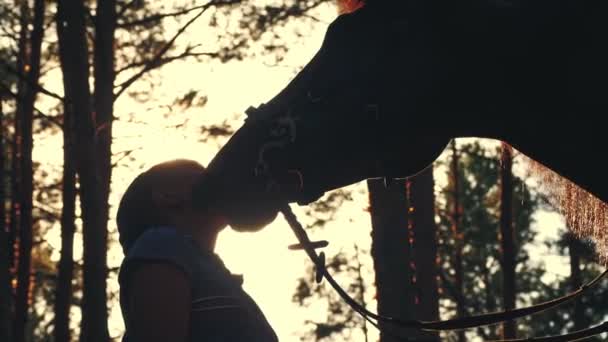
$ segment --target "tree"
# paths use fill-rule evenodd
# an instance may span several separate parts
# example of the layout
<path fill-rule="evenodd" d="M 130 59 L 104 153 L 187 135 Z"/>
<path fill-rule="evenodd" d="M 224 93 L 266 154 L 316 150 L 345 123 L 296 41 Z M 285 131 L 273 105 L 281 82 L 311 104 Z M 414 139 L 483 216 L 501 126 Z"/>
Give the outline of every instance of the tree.
<path fill-rule="evenodd" d="M 376 275 L 378 314 L 404 319 L 435 320 L 439 318 L 438 301 L 438 289 L 436 268 L 437 250 L 437 241 L 435 221 L 433 166 L 406 180 L 396 180 L 387 186 L 378 180 L 368 180 L 370 200 L 370 212 L 372 219 L 372 253 Z M 437 333 L 419 331 L 411 329 L 401 329 L 398 335 L 427 340 L 438 340 Z M 396 330 L 393 326 L 387 326 L 380 322 L 382 341 L 393 341 Z"/>
<path fill-rule="evenodd" d="M 410 238 L 410 248 L 412 248 L 412 258 L 415 274 L 414 283 L 416 294 L 415 302 L 416 306 L 416 319 L 427 321 L 439 320 L 439 301 L 437 275 L 437 231 L 435 221 L 435 201 L 434 188 L 433 167 L 432 165 L 407 181 L 408 219 L 408 225 L 414 225 L 407 228 L 414 231 Z M 433 340 L 439 341 L 439 335 L 435 332 L 419 331 L 414 337 L 428 341 Z"/>
<path fill-rule="evenodd" d="M 11 322 L 12 300 L 12 295 L 10 283 L 11 278 L 10 269 L 9 256 L 10 250 L 9 245 L 8 232 L 6 222 L 6 171 L 6 162 L 5 157 L 7 149 L 5 143 L 5 136 L 3 102 L 3 97 L 0 95 L 0 340 L 7 341 L 12 340 Z"/>
<path fill-rule="evenodd" d="M 546 245 L 568 259 L 570 267 L 570 276 L 560 278 L 550 284 L 546 284 L 539 288 L 540 295 L 537 301 L 546 301 L 560 296 L 579 288 L 583 284 L 598 276 L 604 270 L 604 266 L 598 263 L 598 256 L 593 243 L 588 239 L 580 239 L 573 233 L 565 229 L 563 234 L 555 240 L 547 241 Z M 534 335 L 551 335 L 562 334 L 579 330 L 604 321 L 606 313 L 603 309 L 608 305 L 608 289 L 601 285 L 589 293 L 575 299 L 571 302 L 539 315 L 528 322 Z M 600 335 L 586 340 L 593 341 L 604 341 Z M 534 324 L 539 321 L 544 324 Z"/>
<path fill-rule="evenodd" d="M 69 314 L 72 301 L 72 283 L 74 271 L 74 258 L 73 251 L 74 235 L 76 228 L 75 220 L 76 200 L 76 173 L 74 163 L 75 159 L 74 150 L 74 131 L 73 120 L 74 114 L 71 106 L 63 104 L 63 154 L 62 187 L 61 229 L 61 251 L 54 299 L 55 303 L 54 318 L 54 337 L 56 342 L 67 342 L 71 341 L 71 334 L 69 326 Z"/>
<path fill-rule="evenodd" d="M 100 166 L 96 154 L 96 126 L 94 122 L 89 81 L 88 43 L 86 38 L 85 7 L 83 0 L 75 1 L 59 0 L 57 10 L 57 33 L 59 41 L 59 51 L 65 91 L 65 101 L 74 114 L 74 141 L 76 161 L 76 169 L 79 176 L 81 207 L 83 220 L 84 256 L 85 268 L 83 280 L 84 287 L 82 307 L 83 317 L 81 335 L 82 341 L 108 341 L 106 298 L 105 288 L 106 278 L 105 259 L 99 260 L 94 258 L 105 257 L 105 231 L 107 222 L 104 222 L 103 185 L 97 170 Z M 101 241 L 92 240 L 93 237 L 102 237 Z"/>
<path fill-rule="evenodd" d="M 450 316 L 459 315 L 457 303 L 461 302 L 466 315 L 476 313 L 497 311 L 502 305 L 502 270 L 500 262 L 502 254 L 499 247 L 500 213 L 500 192 L 499 181 L 501 169 L 499 159 L 500 153 L 476 143 L 457 144 L 459 197 L 461 210 L 459 235 L 455 235 L 452 229 L 453 223 L 453 178 L 440 193 L 438 201 L 443 209 L 439 211 L 439 245 L 441 264 L 442 309 Z M 517 300 L 530 304 L 540 289 L 545 287 L 540 279 L 546 271 L 542 265 L 530 262 L 526 247 L 533 242 L 536 234 L 532 228 L 533 214 L 540 205 L 539 197 L 521 178 L 513 176 L 513 220 L 519 247 L 516 251 L 516 266 L 518 270 L 517 285 Z M 465 337 L 468 341 L 476 336 L 486 339 L 499 339 L 500 335 L 494 326 L 477 329 L 466 333 Z M 463 282 L 462 293 L 456 289 L 457 282 L 454 261 L 458 248 L 462 251 Z M 518 325 L 519 332 L 532 336 L 532 322 L 528 321 Z M 452 341 L 460 339 L 456 333 L 445 333 L 445 339 Z M 453 157 L 449 164 L 448 171 L 453 176 L 453 168 Z"/>
<path fill-rule="evenodd" d="M 387 187 L 380 179 L 368 180 L 369 199 L 372 228 L 372 247 L 371 252 L 374 263 L 377 296 L 378 314 L 403 319 L 413 319 L 415 315 L 414 309 L 416 306 L 415 295 L 411 285 L 415 270 L 411 266 L 413 261 L 411 255 L 410 232 L 408 225 L 406 187 L 406 180 L 396 180 Z M 390 332 L 395 332 L 395 328 L 380 322 L 381 341 L 392 341 Z M 400 329 L 399 335 L 409 336 L 415 333 L 412 329 Z"/>
<path fill-rule="evenodd" d="M 516 264 L 515 235 L 513 223 L 513 191 L 512 158 L 512 148 L 505 143 L 502 143 L 501 148 L 500 192 L 501 196 L 500 205 L 500 236 L 502 257 L 501 264 L 503 272 L 503 306 L 505 310 L 514 310 L 516 303 L 516 287 L 515 268 Z M 515 339 L 517 333 L 515 321 L 511 320 L 503 323 L 502 339 Z"/>
<path fill-rule="evenodd" d="M 571 291 L 575 291 L 582 286 L 581 253 L 582 254 L 585 246 L 572 234 L 566 234 L 564 238 L 567 244 L 570 262 L 570 273 Z M 585 311 L 581 302 L 577 300 L 573 304 L 573 312 L 574 330 L 581 330 L 587 327 L 585 320 Z"/>
<path fill-rule="evenodd" d="M 452 265 L 454 272 L 454 282 L 453 291 L 456 307 L 457 317 L 461 318 L 466 316 L 465 304 L 463 299 L 463 282 L 464 278 L 462 257 L 463 237 L 461 224 L 462 208 L 460 199 L 461 195 L 459 169 L 460 167 L 458 153 L 456 145 L 456 139 L 451 140 L 451 151 L 450 174 L 448 188 L 451 193 L 452 205 L 447 210 L 451 212 L 451 231 L 454 241 L 454 253 Z M 465 342 L 466 340 L 464 329 L 457 332 L 459 342 Z"/>
<path fill-rule="evenodd" d="M 25 75 L 25 81 L 19 84 L 23 87 L 18 90 L 18 98 L 16 115 L 20 116 L 21 125 L 20 166 L 22 185 L 19 204 L 20 214 L 19 241 L 19 253 L 17 291 L 15 306 L 14 331 L 15 341 L 24 341 L 25 325 L 27 320 L 30 297 L 30 276 L 32 241 L 33 171 L 32 157 L 33 139 L 33 122 L 34 106 L 38 90 L 37 86 L 40 73 L 40 66 L 41 46 L 44 33 L 44 24 L 45 4 L 44 0 L 36 0 L 34 4 L 33 29 L 27 43 L 27 55 L 22 70 Z M 21 11 L 23 17 L 27 16 L 23 11 L 28 12 L 27 2 L 22 2 Z"/>

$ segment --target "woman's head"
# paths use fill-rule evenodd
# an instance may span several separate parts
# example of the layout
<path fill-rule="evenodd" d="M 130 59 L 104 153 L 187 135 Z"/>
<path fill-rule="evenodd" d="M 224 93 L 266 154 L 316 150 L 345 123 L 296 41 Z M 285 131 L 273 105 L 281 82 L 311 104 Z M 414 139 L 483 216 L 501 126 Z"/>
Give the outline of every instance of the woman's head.
<path fill-rule="evenodd" d="M 190 233 L 204 233 L 215 234 L 221 230 L 225 225 L 224 221 L 218 213 L 211 208 L 194 208 L 192 200 L 192 190 L 205 174 L 205 167 L 194 161 L 181 159 L 166 162 L 156 165 L 135 178 L 124 193 L 119 206 L 117 216 L 117 223 L 120 236 L 120 242 L 126 252 L 143 232 L 151 227 L 165 225 L 170 225 Z"/>

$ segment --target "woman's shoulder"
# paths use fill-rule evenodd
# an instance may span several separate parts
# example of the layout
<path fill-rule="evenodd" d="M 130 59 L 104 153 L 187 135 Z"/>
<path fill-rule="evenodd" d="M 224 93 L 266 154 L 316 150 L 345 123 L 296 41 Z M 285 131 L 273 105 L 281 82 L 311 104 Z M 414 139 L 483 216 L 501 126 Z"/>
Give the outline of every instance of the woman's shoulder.
<path fill-rule="evenodd" d="M 126 254 L 121 266 L 121 279 L 128 272 L 134 268 L 147 263 L 163 263 L 170 264 L 184 271 L 190 279 L 196 271 L 197 265 L 197 253 L 195 245 L 191 238 L 183 234 L 172 227 L 168 226 L 163 226 L 149 229 L 140 236 Z"/>
<path fill-rule="evenodd" d="M 193 249 L 194 243 L 190 237 L 180 232 L 176 229 L 170 226 L 161 226 L 148 229 L 137 239 L 126 255 L 126 258 L 144 255 L 158 256 L 183 251 L 188 251 Z"/>

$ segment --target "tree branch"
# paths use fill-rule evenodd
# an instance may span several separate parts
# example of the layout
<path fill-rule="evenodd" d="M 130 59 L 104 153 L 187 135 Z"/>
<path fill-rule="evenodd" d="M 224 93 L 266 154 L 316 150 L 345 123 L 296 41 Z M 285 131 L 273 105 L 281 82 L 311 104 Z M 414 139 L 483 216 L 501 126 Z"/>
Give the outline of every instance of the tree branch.
<path fill-rule="evenodd" d="M 14 33 L 9 32 L 4 25 L 0 25 L 0 30 L 5 33 L 3 35 L 8 38 L 9 38 L 14 41 L 18 41 L 18 35 L 13 32 Z"/>
<path fill-rule="evenodd" d="M 271 25 L 284 21 L 290 18 L 295 17 L 306 17 L 316 21 L 321 21 L 307 12 L 327 2 L 324 0 L 317 0 L 311 3 L 307 3 L 304 7 L 300 8 L 297 4 L 283 9 L 279 7 L 267 7 L 267 10 L 273 10 L 275 16 L 267 23 Z"/>
<path fill-rule="evenodd" d="M 130 156 L 134 152 L 142 149 L 142 147 L 140 147 L 133 149 L 120 152 L 119 152 L 113 155 L 123 154 L 110 166 L 113 168 L 114 168 L 124 159 Z"/>
<path fill-rule="evenodd" d="M 53 124 L 61 128 L 63 127 L 63 124 L 53 116 L 48 115 L 43 112 L 34 106 L 34 111 L 38 114 L 34 117 L 38 119 L 43 119 L 48 121 Z M 15 93 L 11 91 L 9 87 L 2 83 L 0 83 L 0 89 L 2 89 L 5 93 L 9 95 L 18 101 L 22 100 L 21 99 L 18 94 Z"/>
<path fill-rule="evenodd" d="M 205 13 L 208 8 L 215 5 L 233 3 L 241 0 L 220 0 L 216 1 L 211 1 L 203 6 L 198 14 L 193 17 L 183 26 L 175 34 L 156 54 L 152 60 L 147 64 L 136 74 L 124 82 L 119 86 L 120 88 L 114 97 L 114 101 L 130 86 L 149 71 L 155 68 L 164 55 L 173 45 L 179 36 L 193 23 Z"/>
<path fill-rule="evenodd" d="M 213 58 L 219 57 L 219 53 L 215 52 L 191 52 L 190 48 L 185 51 L 179 55 L 166 57 L 162 58 L 155 63 L 150 70 L 163 66 L 172 62 L 190 57 L 201 57 L 205 56 Z M 128 65 L 123 67 L 116 71 L 117 75 L 127 70 L 134 68 L 145 66 L 153 63 L 153 60 L 146 60 L 134 62 Z"/>
<path fill-rule="evenodd" d="M 10 65 L 4 61 L 0 60 L 0 64 L 2 64 L 5 70 L 6 70 L 10 73 L 13 74 L 18 77 L 21 81 L 28 82 L 28 86 L 29 85 L 35 87 L 37 91 L 42 93 L 48 96 L 56 99 L 60 101 L 64 101 L 63 97 L 53 92 L 46 89 L 39 84 L 29 84 L 30 83 L 25 75 L 24 75 Z"/>
<path fill-rule="evenodd" d="M 117 28 L 128 29 L 134 26 L 144 25 L 153 22 L 159 21 L 165 18 L 170 17 L 175 17 L 179 16 L 184 15 L 197 10 L 206 8 L 210 4 L 204 4 L 206 5 L 201 5 L 170 13 L 162 13 L 153 15 L 140 19 L 134 20 L 129 22 L 119 23 L 117 24 Z"/>
<path fill-rule="evenodd" d="M 47 219 L 49 218 L 53 220 L 59 221 L 60 220 L 60 216 L 58 213 L 51 209 L 47 208 L 39 202 L 37 200 L 34 205 L 34 209 L 38 209 L 41 213 L 45 214 Z"/>
<path fill-rule="evenodd" d="M 42 112 L 39 109 L 35 108 L 34 109 L 37 113 L 34 117 L 34 119 L 38 119 L 45 120 L 51 123 L 59 128 L 62 128 L 63 126 L 62 122 L 57 119 L 57 116 L 51 116 Z"/>
<path fill-rule="evenodd" d="M 459 305 L 463 305 L 464 307 L 465 301 L 466 303 L 465 298 L 463 298 L 462 294 L 458 293 L 452 283 L 446 276 L 443 272 L 438 272 L 440 278 L 442 283 L 444 286 L 448 291 L 453 300 Z"/>
<path fill-rule="evenodd" d="M 117 11 L 116 17 L 119 18 L 121 18 L 127 10 L 133 6 L 137 0 L 132 0 L 126 3 L 120 8 Z"/>

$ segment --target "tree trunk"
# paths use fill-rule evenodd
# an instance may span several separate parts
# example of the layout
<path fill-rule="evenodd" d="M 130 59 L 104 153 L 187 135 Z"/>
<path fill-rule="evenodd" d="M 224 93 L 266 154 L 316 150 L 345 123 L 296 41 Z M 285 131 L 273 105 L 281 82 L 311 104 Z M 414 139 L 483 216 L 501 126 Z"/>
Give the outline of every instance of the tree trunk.
<path fill-rule="evenodd" d="M 25 341 L 24 331 L 27 320 L 30 297 L 30 284 L 32 237 L 33 165 L 32 160 L 33 138 L 33 115 L 37 92 L 37 88 L 40 72 L 41 47 L 44 31 L 45 0 L 35 0 L 34 7 L 33 29 L 29 41 L 29 54 L 28 62 L 23 70 L 26 74 L 26 82 L 22 83 L 25 89 L 19 91 L 20 97 L 18 101 L 21 105 L 17 113 L 22 116 L 21 135 L 21 174 L 22 188 L 20 206 L 21 213 L 20 218 L 19 241 L 18 284 L 16 297 L 14 326 L 15 341 Z"/>
<path fill-rule="evenodd" d="M 24 77 L 19 77 L 17 81 L 17 99 L 13 125 L 14 127 L 11 150 L 11 202 L 9 232 L 9 242 L 11 250 L 10 258 L 11 278 L 15 280 L 18 267 L 18 249 L 19 241 L 18 237 L 20 226 L 21 208 L 20 206 L 22 194 L 21 179 L 22 175 L 21 170 L 22 141 L 23 101 L 26 84 Z M 18 48 L 16 66 L 18 72 L 24 73 L 27 63 L 28 56 L 27 52 L 29 13 L 28 1 L 15 0 L 15 7 L 19 7 L 19 13 L 20 33 L 18 41 Z M 14 297 L 15 285 L 11 285 Z"/>
<path fill-rule="evenodd" d="M 503 278 L 503 303 L 505 311 L 515 309 L 516 289 L 515 268 L 516 264 L 515 253 L 515 235 L 512 216 L 513 208 L 512 204 L 513 198 L 512 154 L 512 148 L 503 142 L 501 152 L 501 168 L 500 172 L 501 186 L 500 223 Z M 512 320 L 503 323 L 502 336 L 503 339 L 512 339 L 516 338 L 516 322 Z"/>
<path fill-rule="evenodd" d="M 360 252 L 358 247 L 355 243 L 354 247 L 355 251 L 355 258 L 357 263 L 355 267 L 356 267 L 357 276 L 356 283 L 359 291 L 358 292 L 359 295 L 357 299 L 360 304 L 364 307 L 366 307 L 365 297 L 366 289 L 365 283 L 363 277 L 362 269 L 362 265 L 360 259 Z M 362 323 L 362 332 L 364 336 L 364 342 L 368 342 L 368 328 L 366 319 L 361 319 Z"/>
<path fill-rule="evenodd" d="M 12 341 L 11 327 L 12 317 L 12 294 L 10 280 L 11 280 L 9 256 L 12 252 L 9 243 L 6 215 L 6 168 L 5 151 L 7 150 L 5 143 L 4 115 L 3 108 L 3 101 L 0 93 L 0 341 Z"/>
<path fill-rule="evenodd" d="M 107 323 L 106 276 L 107 270 L 105 257 L 106 251 L 107 202 L 103 190 L 108 186 L 103 184 L 104 179 L 98 157 L 97 138 L 94 112 L 92 111 L 91 94 L 88 81 L 89 77 L 88 46 L 86 37 L 84 0 L 59 0 L 57 14 L 60 58 L 66 93 L 66 104 L 74 114 L 74 152 L 76 156 L 76 170 L 79 176 L 81 209 L 83 222 L 83 239 L 84 243 L 83 254 L 84 263 L 83 278 L 82 320 L 80 340 L 85 341 L 100 341 L 107 342 L 109 338 Z"/>
<path fill-rule="evenodd" d="M 413 319 L 415 315 L 415 296 L 412 290 L 412 281 L 414 274 L 410 267 L 412 263 L 410 248 L 408 226 L 407 203 L 405 188 L 406 180 L 397 180 L 390 187 L 386 188 L 381 180 L 368 180 L 371 221 L 372 221 L 372 247 L 371 252 L 374 262 L 378 309 L 379 314 L 402 319 Z M 407 329 L 398 329 L 380 322 L 381 333 L 380 338 L 381 342 L 398 341 L 384 332 L 386 331 L 396 332 L 403 336 L 414 336 L 415 331 Z"/>
<path fill-rule="evenodd" d="M 462 254 L 463 240 L 463 234 L 460 227 L 462 214 L 461 212 L 462 208 L 460 196 L 459 159 L 456 144 L 456 138 L 451 141 L 452 158 L 450 166 L 451 170 L 452 192 L 452 196 L 451 221 L 452 225 L 451 229 L 454 237 L 455 246 L 454 257 L 452 265 L 455 273 L 454 286 L 458 298 L 464 298 L 464 278 Z M 465 303 L 461 300 L 456 300 L 456 307 L 457 317 L 461 318 L 466 316 Z M 457 334 L 459 342 L 466 342 L 465 330 L 458 330 Z"/>
<path fill-rule="evenodd" d="M 432 165 L 408 181 L 410 185 L 407 193 L 409 207 L 408 211 L 410 220 L 413 225 L 413 238 L 410 242 L 415 269 L 415 288 L 417 292 L 416 303 L 416 319 L 430 321 L 439 319 L 439 300 L 437 276 L 437 230 L 435 222 L 435 203 L 433 169 Z M 419 331 L 415 337 L 425 341 L 439 341 L 439 335 L 435 332 Z"/>
<path fill-rule="evenodd" d="M 88 314 L 83 316 L 83 329 L 80 337 L 82 341 L 92 341 L 95 337 L 100 341 L 108 340 L 106 287 L 107 271 L 107 225 L 109 213 L 108 199 L 110 190 L 111 176 L 111 152 L 115 70 L 114 69 L 114 34 L 116 23 L 116 5 L 115 0 L 99 0 L 97 4 L 95 24 L 94 57 L 94 80 L 93 115 L 90 122 L 82 122 L 94 136 L 86 136 L 93 139 L 91 147 L 96 158 L 95 163 L 95 168 L 81 170 L 81 199 L 83 204 L 89 206 L 91 222 L 90 229 L 85 226 L 84 233 L 84 265 L 84 275 L 85 295 L 83 301 L 90 310 Z M 98 331 L 104 331 L 107 336 L 97 338 Z M 78 131 L 82 134 L 84 126 L 79 126 Z"/>
<path fill-rule="evenodd" d="M 572 291 L 576 291 L 581 287 L 582 283 L 581 261 L 580 258 L 581 249 L 580 242 L 577 237 L 570 233 L 565 237 L 567 238 L 570 261 L 570 279 Z M 586 328 L 585 317 L 585 307 L 580 301 L 580 299 L 575 299 L 573 304 L 574 306 L 573 319 L 575 324 L 574 329 L 576 331 Z"/>
<path fill-rule="evenodd" d="M 71 342 L 71 336 L 69 326 L 69 315 L 72 298 L 72 284 L 74 264 L 73 263 L 73 245 L 75 228 L 75 210 L 76 194 L 75 179 L 73 135 L 74 131 L 73 122 L 73 114 L 70 110 L 70 106 L 64 105 L 63 136 L 64 137 L 63 166 L 62 203 L 61 224 L 61 254 L 58 269 L 58 275 L 55 296 L 55 308 L 54 331 L 55 342 Z"/>
<path fill-rule="evenodd" d="M 7 224 L 8 228 L 7 239 L 9 258 L 9 272 L 11 287 L 11 293 L 14 304 L 16 286 L 12 280 L 16 280 L 16 276 L 18 264 L 18 236 L 20 216 L 21 212 L 20 207 L 20 195 L 21 191 L 20 180 L 21 175 L 20 171 L 21 129 L 21 119 L 15 111 L 15 115 L 13 124 L 14 130 L 11 143 L 10 180 L 10 208 L 9 219 Z"/>

